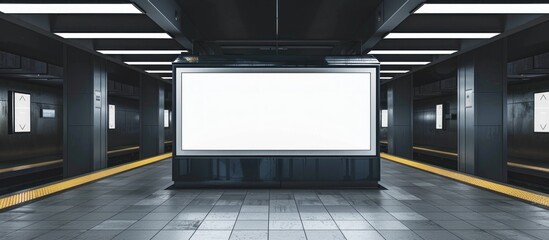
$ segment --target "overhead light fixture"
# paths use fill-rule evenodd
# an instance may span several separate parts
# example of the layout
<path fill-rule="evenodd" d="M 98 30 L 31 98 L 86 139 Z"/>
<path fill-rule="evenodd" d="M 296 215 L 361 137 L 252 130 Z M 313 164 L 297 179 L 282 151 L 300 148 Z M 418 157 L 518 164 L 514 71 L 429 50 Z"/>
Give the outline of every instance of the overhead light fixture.
<path fill-rule="evenodd" d="M 64 38 L 71 39 L 171 39 L 170 35 L 166 33 L 54 33 L 57 35 Z"/>
<path fill-rule="evenodd" d="M 393 79 L 393 77 L 380 77 L 380 80 L 388 80 Z"/>
<path fill-rule="evenodd" d="M 145 70 L 145 72 L 153 74 L 166 74 L 170 73 L 171 75 L 172 71 L 173 70 Z"/>
<path fill-rule="evenodd" d="M 430 63 L 431 62 L 425 61 L 394 61 L 392 62 L 380 62 L 380 65 L 426 65 Z"/>
<path fill-rule="evenodd" d="M 487 39 L 492 38 L 500 34 L 498 33 L 389 33 L 384 39 Z"/>
<path fill-rule="evenodd" d="M 171 77 L 162 77 L 162 79 L 166 80 L 170 80 L 173 78 Z"/>
<path fill-rule="evenodd" d="M 161 62 L 143 61 L 128 61 L 130 62 L 125 62 L 126 64 L 131 65 L 172 65 L 173 62 Z"/>
<path fill-rule="evenodd" d="M 408 70 L 380 70 L 380 73 L 391 74 L 402 74 L 407 73 L 410 71 Z"/>
<path fill-rule="evenodd" d="M 373 50 L 369 52 L 369 54 L 386 55 L 416 55 L 431 54 L 446 55 L 455 53 L 458 50 Z"/>
<path fill-rule="evenodd" d="M 549 4 L 545 3 L 527 3 L 523 4 L 519 3 L 496 3 L 492 4 L 488 3 L 484 4 L 467 4 L 455 3 L 449 4 L 425 3 L 413 13 L 416 14 L 549 14 Z"/>
<path fill-rule="evenodd" d="M 179 54 L 183 52 L 189 52 L 186 50 L 97 50 L 97 52 L 99 52 L 103 54 L 112 55 L 174 55 Z"/>
<path fill-rule="evenodd" d="M 91 4 L 69 3 L 0 3 L 0 12 L 8 14 L 143 14 L 143 12 L 133 4 L 129 3 L 115 3 L 97 4 L 89 3 Z"/>

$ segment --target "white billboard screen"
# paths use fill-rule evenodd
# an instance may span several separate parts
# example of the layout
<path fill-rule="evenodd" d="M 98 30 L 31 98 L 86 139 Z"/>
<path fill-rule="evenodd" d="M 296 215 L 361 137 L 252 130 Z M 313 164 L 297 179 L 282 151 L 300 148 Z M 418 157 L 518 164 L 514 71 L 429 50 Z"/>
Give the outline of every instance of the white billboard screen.
<path fill-rule="evenodd" d="M 388 111 L 387 109 L 383 109 L 381 112 L 381 127 L 383 128 L 387 128 L 388 126 Z"/>
<path fill-rule="evenodd" d="M 534 96 L 534 132 L 543 133 L 549 133 L 549 92 L 543 92 L 541 93 L 535 93 Z"/>
<path fill-rule="evenodd" d="M 209 155 L 216 151 L 219 155 L 234 154 L 267 154 L 272 155 L 295 154 L 303 151 L 321 155 L 344 151 L 355 151 L 356 154 L 375 151 L 375 121 L 376 117 L 375 76 L 371 71 L 361 72 L 183 72 L 178 83 L 178 132 L 180 153 L 203 155 Z"/>
<path fill-rule="evenodd" d="M 27 133 L 31 132 L 31 98 L 30 94 L 21 93 L 17 92 L 13 92 L 13 114 L 12 112 L 13 119 L 13 133 Z"/>
<path fill-rule="evenodd" d="M 116 127 L 115 123 L 116 123 L 116 109 L 115 105 L 109 105 L 108 118 L 108 129 L 115 129 Z"/>
<path fill-rule="evenodd" d="M 444 111 L 443 110 L 444 108 L 442 104 L 438 104 L 440 105 L 436 105 L 436 129 L 438 130 L 442 130 L 443 128 Z"/>

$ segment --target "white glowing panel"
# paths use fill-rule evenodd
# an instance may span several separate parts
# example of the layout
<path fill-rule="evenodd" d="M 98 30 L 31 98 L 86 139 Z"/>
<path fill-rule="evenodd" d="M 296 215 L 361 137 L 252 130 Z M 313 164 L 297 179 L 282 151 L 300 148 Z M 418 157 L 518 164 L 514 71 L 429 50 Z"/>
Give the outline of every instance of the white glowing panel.
<path fill-rule="evenodd" d="M 115 105 L 109 105 L 108 120 L 108 128 L 111 129 L 115 129 L 115 117 L 116 109 Z"/>
<path fill-rule="evenodd" d="M 254 151 L 259 154 L 268 152 L 277 156 L 277 151 L 373 151 L 371 142 L 375 142 L 376 123 L 375 92 L 375 72 L 207 72 L 185 72 L 180 75 L 178 99 L 181 111 L 178 115 L 181 127 L 177 128 L 181 139 L 178 143 L 182 151 L 241 151 Z"/>
<path fill-rule="evenodd" d="M 436 105 L 436 129 L 438 130 L 442 130 L 443 128 L 444 110 L 443 112 L 444 107 L 443 104 L 438 104 L 440 105 Z"/>
<path fill-rule="evenodd" d="M 170 126 L 170 111 L 168 110 L 164 110 L 164 126 L 165 128 L 169 128 Z"/>
<path fill-rule="evenodd" d="M 31 107 L 30 109 L 31 102 L 31 98 L 30 94 L 21 93 L 13 92 L 12 99 L 12 122 L 12 129 L 14 133 L 27 133 L 31 132 Z"/>
<path fill-rule="evenodd" d="M 388 126 L 388 110 L 384 109 L 381 112 L 381 127 L 383 128 L 387 128 Z"/>
<path fill-rule="evenodd" d="M 535 101 L 534 102 L 534 132 L 543 133 L 549 133 L 549 92 L 543 92 L 541 93 L 535 93 L 534 96 Z"/>

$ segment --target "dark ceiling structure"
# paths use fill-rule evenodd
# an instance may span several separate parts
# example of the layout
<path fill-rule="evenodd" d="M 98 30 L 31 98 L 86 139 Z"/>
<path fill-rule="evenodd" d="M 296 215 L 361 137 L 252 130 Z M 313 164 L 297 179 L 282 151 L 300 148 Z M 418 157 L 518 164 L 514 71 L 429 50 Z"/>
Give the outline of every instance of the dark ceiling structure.
<path fill-rule="evenodd" d="M 21 1 L 7 0 L 0 3 L 132 4 L 141 13 L 135 14 L 117 13 L 105 14 L 60 13 L 34 13 L 12 14 L 17 17 L 52 33 L 168 33 L 168 38 L 96 38 L 90 37 L 69 39 L 87 48 L 107 54 L 113 58 L 167 79 L 171 76 L 171 62 L 182 52 L 198 55 L 361 55 L 371 53 L 382 63 L 382 77 L 389 79 L 449 58 L 452 55 L 460 54 L 477 47 L 548 20 L 545 14 L 450 14 L 446 13 L 416 14 L 423 5 L 445 3 L 525 3 L 526 1 L 467 0 L 463 1 L 437 0 L 106 0 L 65 0 Z M 495 33 L 491 38 L 467 38 L 459 37 L 437 38 L 390 38 L 390 33 Z M 377 53 L 371 50 L 420 50 L 446 50 L 452 53 Z M 142 53 L 106 52 L 114 50 L 140 50 L 171 51 Z M 527 1 L 539 3 L 545 1 Z"/>

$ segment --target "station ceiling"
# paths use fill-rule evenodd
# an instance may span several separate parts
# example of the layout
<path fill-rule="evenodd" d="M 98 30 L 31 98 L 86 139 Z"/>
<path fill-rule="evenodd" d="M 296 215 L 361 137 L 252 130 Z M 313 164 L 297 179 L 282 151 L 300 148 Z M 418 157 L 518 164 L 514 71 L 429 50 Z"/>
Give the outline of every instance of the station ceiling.
<path fill-rule="evenodd" d="M 547 1 L 441 0 L 130 0 L 34 0 L 0 1 L 0 11 L 20 18 L 52 33 L 131 33 L 168 34 L 166 38 L 142 38 L 132 39 L 128 37 L 100 38 L 89 37 L 68 39 L 97 51 L 103 51 L 111 57 L 146 70 L 153 74 L 169 79 L 171 75 L 169 63 L 181 52 L 202 55 L 359 55 L 371 53 L 382 62 L 383 78 L 389 79 L 414 69 L 426 67 L 431 63 L 444 60 L 450 55 L 469 50 L 493 40 L 527 28 L 548 20 L 543 8 L 535 12 L 488 12 L 498 8 L 489 8 L 484 13 L 478 8 L 459 13 L 446 12 L 420 13 L 423 7 L 430 4 L 497 4 L 530 3 L 545 4 Z M 128 13 L 37 12 L 11 12 L 2 8 L 4 4 L 23 4 L 132 4 L 137 11 Z M 408 36 L 392 38 L 397 34 L 430 33 L 494 33 L 491 38 L 471 38 L 455 36 L 445 38 Z M 107 52 L 110 50 L 172 50 L 169 52 Z M 416 52 L 390 54 L 378 50 L 420 50 Z M 445 50 L 449 53 L 428 53 L 423 50 Z"/>

